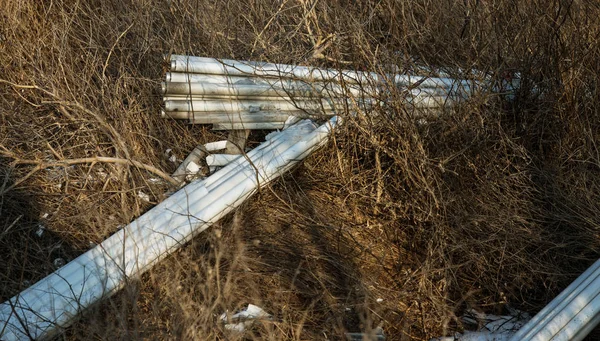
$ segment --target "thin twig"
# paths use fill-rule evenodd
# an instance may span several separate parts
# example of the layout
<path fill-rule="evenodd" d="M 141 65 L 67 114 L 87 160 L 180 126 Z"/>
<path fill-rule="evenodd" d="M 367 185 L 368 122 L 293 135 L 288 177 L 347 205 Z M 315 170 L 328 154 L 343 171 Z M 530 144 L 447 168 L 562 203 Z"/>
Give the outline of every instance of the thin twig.
<path fill-rule="evenodd" d="M 4 189 L 5 193 L 22 183 L 38 171 L 51 167 L 63 167 L 76 164 L 97 163 L 97 162 L 104 163 L 124 164 L 143 169 L 164 179 L 173 185 L 179 186 L 180 182 L 176 180 L 169 175 L 157 168 L 137 161 L 120 158 L 108 157 L 90 157 L 86 158 L 68 159 L 55 162 L 45 162 L 34 160 L 16 160 L 13 164 L 34 164 L 36 165 L 29 173 L 17 180 L 10 186 Z"/>
<path fill-rule="evenodd" d="M 104 64 L 102 71 L 102 76 L 104 80 L 106 77 L 105 73 L 109 63 L 109 61 L 114 50 L 116 46 L 120 40 L 134 25 L 134 23 L 133 23 L 119 35 L 114 43 L 111 48 Z"/>
<path fill-rule="evenodd" d="M 76 101 L 75 102 L 69 101 L 64 101 L 61 97 L 50 91 L 36 85 L 25 85 L 14 83 L 0 78 L 0 83 L 4 83 L 19 89 L 27 89 L 38 90 L 55 99 L 55 101 L 42 101 L 41 104 L 57 104 L 61 106 L 74 107 L 93 117 L 101 126 L 105 130 L 108 137 L 112 140 L 114 144 L 118 145 L 125 155 L 126 159 L 130 159 L 130 154 L 122 138 L 115 128 L 110 125 L 98 114 L 82 105 L 82 104 Z"/>

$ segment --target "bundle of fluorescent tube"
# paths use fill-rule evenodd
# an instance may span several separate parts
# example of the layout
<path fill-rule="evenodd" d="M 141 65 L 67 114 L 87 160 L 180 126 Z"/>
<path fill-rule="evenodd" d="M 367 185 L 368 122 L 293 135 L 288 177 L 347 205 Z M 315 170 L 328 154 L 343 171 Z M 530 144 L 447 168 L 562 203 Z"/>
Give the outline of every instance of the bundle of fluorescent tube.
<path fill-rule="evenodd" d="M 187 120 L 193 124 L 213 124 L 213 129 L 280 129 L 299 118 L 329 117 L 347 111 L 367 110 L 382 104 L 387 89 L 390 85 L 402 89 L 407 104 L 417 108 L 431 109 L 446 106 L 470 95 L 479 83 L 473 81 L 457 80 L 447 77 L 429 77 L 410 75 L 384 75 L 375 73 L 328 69 L 302 66 L 175 55 L 166 57 L 170 68 L 162 85 L 164 105 L 162 117 Z"/>
<path fill-rule="evenodd" d="M 112 295 L 126 284 L 129 279 L 136 278 L 239 205 L 260 188 L 288 170 L 327 141 L 329 135 L 338 120 L 335 116 L 318 128 L 311 120 L 303 120 L 278 133 L 268 135 L 266 141 L 245 155 L 229 161 L 226 166 L 204 180 L 192 182 L 104 241 L 4 303 L 0 304 L 0 340 L 7 341 L 29 339 L 44 339 L 55 335 L 71 324 L 78 314 L 98 301 Z M 209 147 L 220 148 L 220 144 Z"/>

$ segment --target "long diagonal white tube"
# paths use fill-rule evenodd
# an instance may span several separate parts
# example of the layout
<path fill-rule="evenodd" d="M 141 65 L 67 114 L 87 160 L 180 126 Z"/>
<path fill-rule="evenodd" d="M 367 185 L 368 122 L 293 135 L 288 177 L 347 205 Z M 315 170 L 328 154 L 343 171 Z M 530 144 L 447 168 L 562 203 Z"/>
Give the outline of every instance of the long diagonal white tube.
<path fill-rule="evenodd" d="M 509 341 L 534 340 L 579 340 L 584 338 L 600 321 L 599 315 L 600 301 L 598 297 L 600 290 L 600 260 L 598 260 L 573 282 L 517 332 L 512 337 Z"/>
<path fill-rule="evenodd" d="M 310 121 L 302 121 L 263 143 L 245 156 L 237 159 L 207 179 L 191 183 L 95 247 L 9 300 L 0 305 L 0 340 L 43 339 L 53 336 L 73 322 L 77 315 L 94 303 L 113 294 L 123 286 L 127 280 L 138 276 L 160 260 L 231 211 L 260 187 L 287 171 L 308 154 L 326 142 L 329 134 L 338 120 L 334 116 L 329 122 L 315 129 Z"/>
<path fill-rule="evenodd" d="M 574 336 L 569 340 L 575 341 L 579 341 L 583 340 L 586 336 L 600 324 L 600 314 L 596 314 L 594 318 L 588 322 L 583 326 L 577 330 L 575 336 Z"/>
<path fill-rule="evenodd" d="M 561 328 L 560 331 L 553 333 L 551 341 L 565 341 L 580 340 L 588 334 L 581 333 L 583 329 L 588 329 L 590 330 L 597 325 L 598 321 L 600 306 L 600 295 L 597 294 L 592 300 L 583 303 L 584 307 L 575 314 L 571 315 L 568 323 Z M 592 324 L 596 322 L 596 325 Z"/>

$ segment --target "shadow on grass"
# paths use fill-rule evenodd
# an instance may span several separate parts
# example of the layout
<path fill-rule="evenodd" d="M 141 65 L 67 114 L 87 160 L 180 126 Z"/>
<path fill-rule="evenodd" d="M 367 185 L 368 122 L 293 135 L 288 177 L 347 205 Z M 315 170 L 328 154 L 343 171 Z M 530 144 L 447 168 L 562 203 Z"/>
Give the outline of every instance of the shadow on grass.
<path fill-rule="evenodd" d="M 0 300 L 5 301 L 57 269 L 76 256 L 76 251 L 55 234 L 45 228 L 44 214 L 38 206 L 36 194 L 25 190 L 15 189 L 4 190 L 10 186 L 13 182 L 11 170 L 4 161 L 0 159 L 0 219 L 0 270 Z"/>
<path fill-rule="evenodd" d="M 319 337 L 343 337 L 343 332 L 360 332 L 374 328 L 367 302 L 368 298 L 368 290 L 364 286 L 358 266 L 355 262 L 357 258 L 356 244 L 343 233 L 340 226 L 335 226 L 306 194 L 310 186 L 306 184 L 299 185 L 294 178 L 287 178 L 273 186 L 273 192 L 267 189 L 264 193 L 258 195 L 244 212 L 243 226 L 251 226 L 255 228 L 240 230 L 252 256 L 259 263 L 260 279 L 264 288 L 264 299 L 280 309 L 279 314 L 292 323 L 302 324 L 306 333 L 322 332 Z M 271 192 L 285 197 L 274 197 Z M 268 205 L 260 204 L 268 201 Z"/>

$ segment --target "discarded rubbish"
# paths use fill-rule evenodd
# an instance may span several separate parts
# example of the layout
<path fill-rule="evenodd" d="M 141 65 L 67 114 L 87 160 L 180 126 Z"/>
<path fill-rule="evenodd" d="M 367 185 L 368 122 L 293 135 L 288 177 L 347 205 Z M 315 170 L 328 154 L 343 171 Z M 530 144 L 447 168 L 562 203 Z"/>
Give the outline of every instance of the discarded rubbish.
<path fill-rule="evenodd" d="M 186 172 L 189 174 L 193 174 L 191 175 L 198 173 L 200 170 L 201 169 L 199 165 L 194 162 L 189 162 L 186 167 Z"/>
<path fill-rule="evenodd" d="M 0 340 L 46 339 L 59 333 L 73 322 L 76 317 L 87 308 L 100 300 L 113 295 L 127 283 L 128 279 L 137 277 L 236 208 L 259 189 L 290 169 L 312 152 L 327 142 L 329 135 L 338 122 L 338 118 L 334 117 L 319 127 L 309 120 L 304 120 L 277 134 L 270 135 L 269 139 L 204 180 L 192 182 L 93 248 L 0 305 L 0 321 L 4 321 L 0 330 Z"/>
<path fill-rule="evenodd" d="M 55 259 L 53 263 L 57 270 L 0 305 L 0 340 L 44 339 L 54 336 L 69 326 L 80 313 L 100 300 L 112 295 L 123 287 L 129 279 L 140 275 L 234 209 L 257 191 L 288 170 L 326 142 L 330 133 L 340 120 L 336 113 L 348 110 L 361 110 L 382 104 L 376 97 L 389 81 L 405 90 L 407 103 L 424 108 L 450 105 L 470 95 L 486 84 L 442 77 L 435 78 L 406 75 L 381 75 L 373 73 L 323 69 L 301 66 L 223 60 L 172 55 L 169 60 L 171 67 L 164 86 L 165 117 L 177 117 L 204 123 L 210 122 L 215 129 L 239 130 L 256 129 L 285 129 L 268 135 L 266 141 L 242 157 L 231 158 L 224 167 L 205 179 L 192 182 L 87 252 L 68 263 L 62 258 Z M 226 330 L 243 331 L 260 318 L 267 319 L 271 316 L 258 306 L 249 305 L 246 309 L 224 320 Z M 198 146 L 180 165 L 173 177 L 181 183 L 190 175 L 202 172 L 204 158 L 210 154 L 206 146 Z M 373 335 L 362 333 L 348 333 L 348 339 L 372 339 Z M 228 142 L 210 145 L 210 151 L 228 149 Z M 164 156 L 174 164 L 178 161 L 171 149 L 167 149 Z M 320 126 L 303 117 L 330 119 Z M 150 196 L 139 190 L 137 196 L 150 203 Z M 375 333 L 376 340 L 385 340 L 382 330 Z M 169 82 L 184 82 L 188 87 L 182 85 Z M 234 87 L 230 81 L 241 82 Z M 246 150 L 237 144 L 241 153 Z M 212 82 L 218 86 L 204 86 Z"/>
<path fill-rule="evenodd" d="M 37 229 L 35 233 L 36 235 L 38 235 L 36 236 L 41 238 L 43 235 L 45 231 L 45 227 L 41 224 L 38 224 L 37 227 Z"/>
<path fill-rule="evenodd" d="M 204 145 L 205 149 L 210 152 L 226 149 L 228 141 L 226 140 L 221 141 L 211 142 Z"/>
<path fill-rule="evenodd" d="M 66 261 L 62 258 L 55 258 L 53 262 L 53 266 L 58 269 L 59 268 L 60 268 L 66 264 Z"/>
<path fill-rule="evenodd" d="M 150 197 L 149 195 L 140 190 L 139 190 L 137 194 L 138 197 L 142 200 L 146 202 L 151 202 Z"/>
<path fill-rule="evenodd" d="M 283 129 L 291 122 L 283 123 L 290 118 L 330 117 L 346 111 L 364 111 L 385 104 L 384 100 L 389 93 L 388 86 L 394 86 L 402 91 L 406 104 L 419 109 L 437 109 L 452 105 L 480 90 L 492 87 L 484 76 L 481 80 L 463 80 L 446 77 L 430 77 L 407 74 L 382 74 L 344 70 L 327 69 L 305 66 L 229 60 L 179 55 L 166 56 L 170 71 L 165 74 L 165 81 L 161 87 L 164 103 L 163 118 L 184 119 L 193 124 L 212 124 L 214 130 Z"/>
<path fill-rule="evenodd" d="M 182 182 L 185 180 L 192 180 L 196 175 L 202 169 L 201 164 L 201 160 L 205 158 L 208 153 L 204 146 L 199 145 L 195 148 L 178 167 L 172 176 L 175 179 L 180 182 Z"/>
<path fill-rule="evenodd" d="M 231 316 L 224 312 L 220 317 L 220 319 L 224 324 L 225 329 L 228 330 L 238 332 L 244 332 L 248 328 L 252 326 L 255 322 L 263 320 L 271 320 L 272 316 L 258 306 L 252 304 L 248 304 L 247 308 Z"/>

